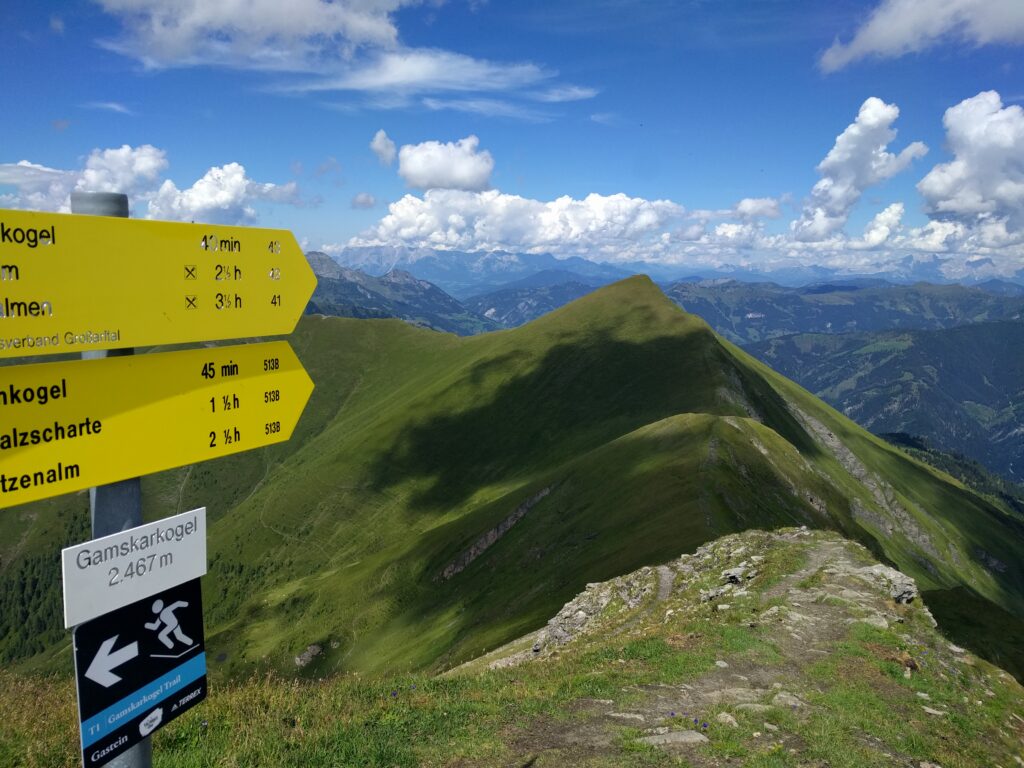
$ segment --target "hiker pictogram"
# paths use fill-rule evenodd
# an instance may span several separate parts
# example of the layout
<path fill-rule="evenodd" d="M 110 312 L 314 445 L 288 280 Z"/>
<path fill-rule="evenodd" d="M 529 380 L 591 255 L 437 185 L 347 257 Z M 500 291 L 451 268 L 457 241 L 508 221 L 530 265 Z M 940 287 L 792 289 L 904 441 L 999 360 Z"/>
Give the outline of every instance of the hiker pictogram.
<path fill-rule="evenodd" d="M 158 638 L 168 649 L 174 649 L 174 642 L 171 638 L 171 634 L 180 642 L 188 646 L 192 645 L 192 639 L 185 635 L 176 616 L 173 612 L 180 608 L 186 608 L 189 604 L 184 601 L 178 601 L 166 607 L 160 598 L 153 603 L 152 610 L 158 616 L 155 620 L 144 625 L 148 630 L 157 631 L 163 625 L 163 629 L 159 631 Z"/>

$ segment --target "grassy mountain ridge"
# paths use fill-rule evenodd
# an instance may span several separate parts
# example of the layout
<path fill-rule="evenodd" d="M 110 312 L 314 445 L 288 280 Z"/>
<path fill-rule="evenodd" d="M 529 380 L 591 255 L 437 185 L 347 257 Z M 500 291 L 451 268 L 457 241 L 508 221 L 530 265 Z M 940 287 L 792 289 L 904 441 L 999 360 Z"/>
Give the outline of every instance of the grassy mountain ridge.
<path fill-rule="evenodd" d="M 208 646 L 216 674 L 240 674 L 259 666 L 294 673 L 294 657 L 314 644 L 321 650 L 302 674 L 447 668 L 538 627 L 587 582 L 606 579 L 688 550 L 730 531 L 804 523 L 853 535 L 915 576 L 924 589 L 966 589 L 1018 616 L 1024 614 L 1020 527 L 997 507 L 871 435 L 742 351 L 717 337 L 705 322 L 681 311 L 645 278 L 632 278 L 595 292 L 520 329 L 464 338 L 414 328 L 400 321 L 305 317 L 291 342 L 318 386 L 290 444 L 154 476 L 144 486 L 148 514 L 155 517 L 206 503 L 211 510 L 209 574 L 204 581 Z M 11 590 L 14 559 L 0 571 L 0 594 Z M 59 663 L 60 643 L 48 652 L 31 664 Z M 441 575 L 455 562 L 465 566 L 449 579 Z M 43 519 L 43 510 L 16 510 Z"/>
<path fill-rule="evenodd" d="M 1024 519 L 1024 485 L 1015 484 L 989 471 L 979 463 L 960 454 L 943 452 L 933 448 L 926 439 L 904 433 L 880 433 L 879 436 L 913 456 L 950 475 L 998 505 L 1005 507 L 1007 511 Z"/>

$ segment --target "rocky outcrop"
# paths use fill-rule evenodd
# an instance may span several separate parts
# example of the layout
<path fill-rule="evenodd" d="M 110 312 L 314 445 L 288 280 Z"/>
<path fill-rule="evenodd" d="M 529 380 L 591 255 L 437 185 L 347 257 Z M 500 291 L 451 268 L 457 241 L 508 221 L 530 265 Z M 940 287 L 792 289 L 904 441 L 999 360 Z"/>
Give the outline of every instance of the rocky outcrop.
<path fill-rule="evenodd" d="M 462 552 L 452 561 L 444 567 L 435 580 L 449 580 L 461 572 L 503 536 L 531 510 L 537 503 L 550 494 L 556 485 L 545 487 L 525 500 L 509 515 L 496 526 L 482 535 L 467 549 Z"/>
<path fill-rule="evenodd" d="M 297 668 L 302 669 L 309 665 L 313 660 L 323 652 L 323 650 L 321 646 L 317 644 L 312 644 L 307 647 L 307 649 L 295 657 L 294 661 Z"/>

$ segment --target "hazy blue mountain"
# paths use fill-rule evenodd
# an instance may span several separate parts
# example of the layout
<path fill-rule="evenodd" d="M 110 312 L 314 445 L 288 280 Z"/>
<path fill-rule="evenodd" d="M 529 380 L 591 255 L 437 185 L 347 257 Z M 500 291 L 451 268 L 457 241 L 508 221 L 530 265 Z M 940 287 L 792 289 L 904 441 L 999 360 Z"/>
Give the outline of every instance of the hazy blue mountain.
<path fill-rule="evenodd" d="M 334 258 L 340 265 L 380 276 L 397 267 L 438 285 L 450 294 L 460 299 L 497 290 L 507 284 L 547 270 L 568 271 L 583 276 L 600 278 L 606 283 L 634 274 L 644 274 L 661 284 L 683 281 L 730 279 L 746 282 L 767 282 L 790 287 L 799 287 L 814 283 L 844 282 L 864 278 L 905 285 L 921 282 L 968 285 L 994 283 L 1024 286 L 1024 269 L 1007 278 L 999 278 L 993 263 L 986 259 L 972 261 L 952 275 L 949 260 L 937 255 L 925 258 L 909 256 L 894 264 L 884 273 L 852 273 L 817 265 L 799 265 L 770 270 L 732 264 L 722 264 L 714 267 L 646 262 L 599 262 L 578 256 L 559 258 L 551 254 L 512 253 L 504 251 L 472 252 L 401 246 L 357 246 L 343 248 Z"/>
<path fill-rule="evenodd" d="M 393 269 L 407 271 L 419 278 L 433 283 L 456 298 L 461 298 L 494 290 L 510 282 L 527 278 L 548 270 L 568 271 L 587 278 L 598 278 L 603 284 L 631 276 L 635 271 L 576 257 L 559 259 L 549 254 L 512 253 L 501 251 L 468 253 L 459 251 L 451 251 L 373 246 L 346 248 L 335 258 L 339 264 L 375 275 L 383 274 Z"/>
<path fill-rule="evenodd" d="M 1024 285 L 1014 282 L 1006 280 L 993 279 L 977 283 L 976 287 L 986 291 L 995 295 L 1015 297 L 1019 297 L 1024 296 Z"/>
<path fill-rule="evenodd" d="M 470 310 L 491 320 L 507 328 L 517 327 L 548 313 L 596 290 L 598 286 L 577 281 L 570 281 L 556 284 L 507 288 L 480 296 L 466 298 L 465 303 Z"/>
<path fill-rule="evenodd" d="M 926 284 L 898 285 L 875 279 L 857 279 L 814 284 L 800 288 L 791 288 L 772 283 L 747 283 L 731 280 L 674 283 L 666 288 L 666 293 L 683 308 L 702 317 L 720 333 L 736 343 L 747 344 L 795 333 L 831 333 L 904 329 L 941 329 L 972 323 L 1019 318 L 1024 310 L 1024 296 L 997 295 L 977 287 Z"/>
<path fill-rule="evenodd" d="M 470 335 L 497 329 L 498 325 L 474 313 L 436 286 L 401 270 L 394 269 L 379 277 L 342 267 L 322 253 L 312 252 L 306 255 L 318 276 L 318 285 L 307 308 L 307 313 L 359 318 L 398 318 L 419 326 L 466 335 Z"/>

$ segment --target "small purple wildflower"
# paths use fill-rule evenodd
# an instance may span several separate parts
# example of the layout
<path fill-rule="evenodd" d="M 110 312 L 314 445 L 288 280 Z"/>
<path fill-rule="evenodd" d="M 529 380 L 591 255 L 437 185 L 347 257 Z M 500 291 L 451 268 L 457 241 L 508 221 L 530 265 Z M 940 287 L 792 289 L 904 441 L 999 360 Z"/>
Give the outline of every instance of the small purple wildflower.
<path fill-rule="evenodd" d="M 699 719 L 694 717 L 693 722 L 695 725 L 699 723 Z"/>
<path fill-rule="evenodd" d="M 397 690 L 393 690 L 391 693 L 391 697 L 395 698 L 398 694 Z"/>
<path fill-rule="evenodd" d="M 703 722 L 702 725 L 702 727 L 703 729 L 707 729 L 709 725 L 707 722 Z"/>
<path fill-rule="evenodd" d="M 676 715 L 677 714 L 673 711 L 669 713 L 669 716 L 674 718 Z"/>

